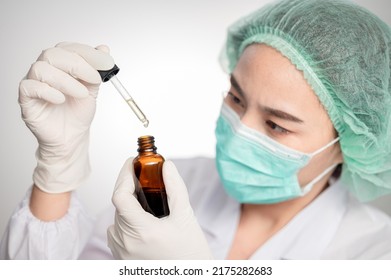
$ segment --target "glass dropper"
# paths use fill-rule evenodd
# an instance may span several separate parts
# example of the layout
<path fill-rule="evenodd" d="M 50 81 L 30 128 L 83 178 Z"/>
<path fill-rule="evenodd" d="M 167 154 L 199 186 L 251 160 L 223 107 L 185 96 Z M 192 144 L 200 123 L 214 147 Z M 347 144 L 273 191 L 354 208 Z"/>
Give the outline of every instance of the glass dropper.
<path fill-rule="evenodd" d="M 98 70 L 98 71 L 101 76 L 103 82 L 106 82 L 110 80 L 111 82 L 135 114 L 145 127 L 148 127 L 149 123 L 148 119 L 146 117 L 129 93 L 119 80 L 116 75 L 119 71 L 120 70 L 117 66 L 116 64 L 112 69 L 108 70 Z"/>

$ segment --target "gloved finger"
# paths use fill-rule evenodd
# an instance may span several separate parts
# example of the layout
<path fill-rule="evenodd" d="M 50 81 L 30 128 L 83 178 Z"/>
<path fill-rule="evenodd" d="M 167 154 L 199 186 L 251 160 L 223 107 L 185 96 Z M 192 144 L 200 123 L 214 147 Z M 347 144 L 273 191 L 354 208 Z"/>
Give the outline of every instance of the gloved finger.
<path fill-rule="evenodd" d="M 130 212 L 138 212 L 143 210 L 134 195 L 134 186 L 133 179 L 127 176 L 123 178 L 118 178 L 112 198 L 112 202 L 116 208 L 119 213 L 122 214 Z"/>
<path fill-rule="evenodd" d="M 144 210 L 135 196 L 131 190 L 131 186 L 134 182 L 129 178 L 128 179 L 121 181 L 121 183 L 117 185 L 112 197 L 112 201 L 114 205 L 121 220 L 125 221 L 128 227 L 133 227 L 137 230 L 141 230 L 144 228 L 148 227 L 148 224 L 153 223 L 153 219 L 159 219 Z"/>
<path fill-rule="evenodd" d="M 117 178 L 116 184 L 114 190 L 115 193 L 118 190 L 123 187 L 122 184 L 126 180 L 129 184 L 130 182 L 129 188 L 125 188 L 128 190 L 133 194 L 135 190 L 135 188 L 133 180 L 133 173 L 134 175 L 133 166 L 133 158 L 128 158 L 123 165 Z"/>
<path fill-rule="evenodd" d="M 19 85 L 19 104 L 23 105 L 27 103 L 32 99 L 39 99 L 55 104 L 62 104 L 65 100 L 65 96 L 59 91 L 45 83 L 35 80 L 30 80 L 22 80 Z"/>
<path fill-rule="evenodd" d="M 76 43 L 67 42 L 63 42 L 56 45 L 56 46 L 78 54 L 86 60 L 94 69 L 99 70 L 108 70 L 112 68 L 115 64 L 113 58 L 106 52 L 96 48 L 87 45 Z"/>
<path fill-rule="evenodd" d="M 84 98 L 88 97 L 89 93 L 87 88 L 81 83 L 66 73 L 55 67 L 43 61 L 37 61 L 31 66 L 30 70 L 27 75 L 27 78 L 37 80 L 47 84 L 61 92 L 66 95 L 71 96 L 77 98 Z"/>
<path fill-rule="evenodd" d="M 118 235 L 116 234 L 115 225 L 111 225 L 107 230 L 107 244 L 111 251 L 113 255 L 114 259 L 120 259 L 120 255 L 118 252 L 118 250 L 122 250 L 125 248 L 121 248 L 123 244 Z"/>
<path fill-rule="evenodd" d="M 122 168 L 118 177 L 112 198 L 112 202 L 116 208 L 119 215 L 130 224 L 138 225 L 147 223 L 152 218 L 156 218 L 150 214 L 145 211 L 140 204 L 134 194 L 135 188 L 133 177 L 134 172 L 133 169 L 133 159 L 129 158 L 125 163 Z"/>
<path fill-rule="evenodd" d="M 54 47 L 43 51 L 39 57 L 37 61 L 45 61 L 50 64 L 59 69 L 67 73 L 73 77 L 91 84 L 100 84 L 101 78 L 99 74 L 84 58 L 77 54 L 71 51 L 58 47 Z"/>
<path fill-rule="evenodd" d="M 102 51 L 109 54 L 110 52 L 110 48 L 106 45 L 98 45 L 98 46 L 94 48 L 101 51 Z"/>
<path fill-rule="evenodd" d="M 169 161 L 165 161 L 163 167 L 163 178 L 167 193 L 169 207 L 170 211 L 170 215 L 175 213 L 179 213 L 187 209 L 191 208 L 188 194 L 186 186 L 183 180 L 173 162 Z"/>

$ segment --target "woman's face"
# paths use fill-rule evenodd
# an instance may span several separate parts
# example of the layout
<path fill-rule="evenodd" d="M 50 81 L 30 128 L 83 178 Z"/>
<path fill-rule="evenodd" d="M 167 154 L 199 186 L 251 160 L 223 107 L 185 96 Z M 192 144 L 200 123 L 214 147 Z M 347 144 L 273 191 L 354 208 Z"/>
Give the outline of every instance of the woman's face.
<path fill-rule="evenodd" d="M 263 44 L 254 44 L 247 47 L 240 58 L 231 76 L 231 86 L 225 101 L 240 116 L 242 123 L 272 138 L 282 144 L 302 152 L 311 153 L 324 146 L 337 137 L 336 133 L 326 111 L 321 104 L 316 95 L 304 78 L 303 73 L 296 68 L 288 59 L 275 49 Z M 336 163 L 342 162 L 342 156 L 338 142 L 312 158 L 308 165 L 299 172 L 299 182 L 301 186 L 307 184 L 328 167 Z"/>

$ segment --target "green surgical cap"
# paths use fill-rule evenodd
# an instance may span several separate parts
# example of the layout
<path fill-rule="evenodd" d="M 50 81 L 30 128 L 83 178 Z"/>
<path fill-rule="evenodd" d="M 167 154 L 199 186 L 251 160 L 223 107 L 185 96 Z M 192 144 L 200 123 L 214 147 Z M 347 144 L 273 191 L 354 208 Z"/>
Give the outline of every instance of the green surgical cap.
<path fill-rule="evenodd" d="M 369 11 L 350 2 L 339 0 L 285 0 L 272 3 L 241 19 L 229 28 L 226 44 L 221 56 L 220 61 L 227 72 L 231 74 L 246 46 L 255 43 L 263 43 L 275 48 L 285 56 L 301 71 L 323 105 L 340 137 L 340 143 L 344 159 L 342 170 L 341 179 L 361 201 L 368 201 L 391 192 L 391 68 L 391 32 L 390 27 Z"/>

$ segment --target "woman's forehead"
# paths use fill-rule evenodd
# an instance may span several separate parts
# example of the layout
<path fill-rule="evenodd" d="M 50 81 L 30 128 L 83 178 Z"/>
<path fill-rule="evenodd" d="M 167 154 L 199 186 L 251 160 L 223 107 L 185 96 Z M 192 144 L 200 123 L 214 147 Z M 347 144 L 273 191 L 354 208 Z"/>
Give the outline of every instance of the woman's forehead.
<path fill-rule="evenodd" d="M 289 59 L 273 48 L 264 44 L 252 44 L 247 47 L 242 54 L 232 74 L 232 75 L 244 94 L 248 102 L 252 103 L 256 102 L 263 106 L 274 108 L 283 111 L 287 111 L 304 119 L 312 119 L 312 121 L 319 121 L 319 119 L 329 119 L 326 111 L 321 104 L 317 96 L 311 87 L 307 82 L 302 71 L 298 70 Z"/>

